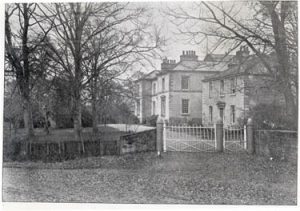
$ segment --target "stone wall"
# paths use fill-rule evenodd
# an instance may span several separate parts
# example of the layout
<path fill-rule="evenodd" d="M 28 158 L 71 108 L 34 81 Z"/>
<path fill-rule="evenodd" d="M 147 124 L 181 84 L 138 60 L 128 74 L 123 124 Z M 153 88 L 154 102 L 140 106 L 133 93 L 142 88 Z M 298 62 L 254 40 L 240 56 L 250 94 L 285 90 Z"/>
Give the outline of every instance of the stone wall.
<path fill-rule="evenodd" d="M 126 135 L 120 137 L 120 152 L 119 154 L 133 153 L 151 151 L 155 151 L 156 149 L 156 129 L 151 129 L 153 130 L 144 131 L 132 134 Z"/>

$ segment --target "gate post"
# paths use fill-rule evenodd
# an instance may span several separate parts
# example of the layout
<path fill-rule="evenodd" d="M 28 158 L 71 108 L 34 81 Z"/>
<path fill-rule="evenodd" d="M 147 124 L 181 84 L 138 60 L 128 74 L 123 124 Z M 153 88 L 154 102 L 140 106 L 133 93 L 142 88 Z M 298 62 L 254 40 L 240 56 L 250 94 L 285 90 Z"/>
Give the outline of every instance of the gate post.
<path fill-rule="evenodd" d="M 249 118 L 247 122 L 247 127 L 246 125 L 247 129 L 246 131 L 247 137 L 247 151 L 249 154 L 253 154 L 254 152 L 254 140 L 253 131 L 254 133 L 253 128 L 253 122 L 251 118 Z"/>
<path fill-rule="evenodd" d="M 216 126 L 216 151 L 219 152 L 223 152 L 224 148 L 223 150 L 223 122 L 221 119 L 217 121 Z"/>
<path fill-rule="evenodd" d="M 158 119 L 156 123 L 156 143 L 157 155 L 160 156 L 161 156 L 162 148 L 163 150 L 163 136 L 164 124 L 162 119 L 158 118 Z"/>

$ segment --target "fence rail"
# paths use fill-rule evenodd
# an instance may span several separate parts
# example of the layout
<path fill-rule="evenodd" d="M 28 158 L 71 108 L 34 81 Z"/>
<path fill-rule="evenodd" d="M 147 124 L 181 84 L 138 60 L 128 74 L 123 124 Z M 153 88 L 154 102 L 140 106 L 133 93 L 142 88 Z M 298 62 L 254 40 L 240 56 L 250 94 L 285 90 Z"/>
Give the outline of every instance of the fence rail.
<path fill-rule="evenodd" d="M 210 151 L 215 151 L 216 145 L 216 136 L 215 131 L 216 133 L 215 127 L 206 127 L 194 125 L 193 126 L 179 125 L 164 125 L 163 133 L 163 137 L 164 141 L 163 146 L 164 151 L 183 151 L 187 152 Z"/>
<path fill-rule="evenodd" d="M 225 151 L 229 151 L 234 152 L 242 151 L 246 150 L 247 146 L 246 135 L 246 126 L 242 127 L 238 127 L 240 128 L 234 127 L 235 128 L 230 127 L 226 128 L 223 129 L 223 146 L 225 150 Z"/>

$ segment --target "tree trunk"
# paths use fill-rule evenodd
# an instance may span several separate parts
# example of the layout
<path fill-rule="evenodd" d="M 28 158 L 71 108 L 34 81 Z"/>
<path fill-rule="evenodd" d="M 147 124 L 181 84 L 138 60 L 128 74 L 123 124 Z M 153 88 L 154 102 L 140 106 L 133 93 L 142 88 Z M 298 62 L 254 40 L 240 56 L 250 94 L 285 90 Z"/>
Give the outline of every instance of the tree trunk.
<path fill-rule="evenodd" d="M 93 136 L 95 139 L 98 133 L 98 116 L 97 101 L 96 88 L 97 82 L 97 78 L 94 78 L 91 83 L 91 89 L 92 105 L 92 122 L 93 132 Z"/>
<path fill-rule="evenodd" d="M 75 139 L 76 141 L 80 141 L 82 145 L 82 149 L 83 153 L 85 152 L 84 145 L 82 137 L 82 129 L 81 112 L 81 104 L 80 95 L 78 94 L 79 90 L 76 90 L 75 92 L 75 96 L 73 100 L 74 100 L 73 115 L 73 123 L 75 135 Z"/>
<path fill-rule="evenodd" d="M 23 114 L 25 130 L 26 130 L 26 135 L 27 133 L 28 137 L 32 137 L 34 135 L 33 126 L 32 110 L 32 106 L 30 101 L 27 97 L 27 99 L 24 99 L 23 110 L 24 108 L 24 114 Z"/>

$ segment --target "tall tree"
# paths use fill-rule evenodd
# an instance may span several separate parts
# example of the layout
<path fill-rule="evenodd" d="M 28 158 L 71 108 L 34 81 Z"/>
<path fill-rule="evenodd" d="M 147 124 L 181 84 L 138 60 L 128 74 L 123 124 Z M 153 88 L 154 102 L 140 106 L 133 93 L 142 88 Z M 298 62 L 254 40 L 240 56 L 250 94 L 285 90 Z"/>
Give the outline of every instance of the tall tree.
<path fill-rule="evenodd" d="M 56 41 L 52 43 L 51 50 L 54 54 L 53 59 L 60 65 L 62 70 L 61 74 L 68 79 L 72 95 L 74 128 L 77 139 L 81 139 L 81 109 L 83 92 L 87 84 L 94 86 L 93 93 L 94 95 L 97 78 L 101 71 L 108 70 L 108 67 L 118 63 L 119 67 L 126 56 L 135 52 L 139 52 L 146 51 L 150 48 L 156 48 L 158 40 L 154 43 L 154 46 L 150 47 L 145 45 L 146 41 L 142 42 L 139 33 L 142 33 L 143 28 L 136 21 L 145 11 L 139 8 L 135 9 L 127 9 L 128 4 L 107 2 L 105 3 L 79 3 L 57 4 L 52 5 L 48 10 L 52 15 L 56 15 L 56 19 L 53 22 L 55 30 L 54 36 Z M 140 29 L 136 31 L 135 27 Z"/>
<path fill-rule="evenodd" d="M 51 29 L 51 24 L 47 27 L 43 26 L 44 19 L 40 16 L 41 10 L 37 4 L 31 3 L 24 3 L 20 4 L 7 4 L 5 11 L 5 55 L 10 67 L 5 69 L 16 79 L 16 83 L 20 93 L 23 109 L 23 115 L 26 131 L 29 136 L 34 135 L 33 130 L 32 106 L 31 97 L 31 91 L 42 70 L 35 66 L 38 62 L 36 54 L 38 50 L 46 41 L 47 36 Z"/>
<path fill-rule="evenodd" d="M 213 42 L 212 51 L 225 46 L 229 53 L 241 45 L 247 45 L 251 50 L 260 60 L 268 72 L 274 83 L 285 98 L 287 113 L 296 123 L 298 111 L 297 107 L 298 87 L 298 64 L 297 60 L 298 54 L 297 2 L 289 1 L 254 1 L 250 2 L 202 2 L 193 4 L 193 8 L 198 8 L 197 12 L 189 12 L 184 8 L 177 8 L 167 11 L 172 22 L 180 25 L 179 29 L 181 33 L 188 36 L 194 43 L 200 44 L 209 38 L 210 43 Z M 274 55 L 270 60 L 266 55 Z"/>

